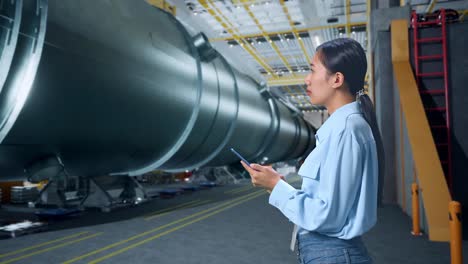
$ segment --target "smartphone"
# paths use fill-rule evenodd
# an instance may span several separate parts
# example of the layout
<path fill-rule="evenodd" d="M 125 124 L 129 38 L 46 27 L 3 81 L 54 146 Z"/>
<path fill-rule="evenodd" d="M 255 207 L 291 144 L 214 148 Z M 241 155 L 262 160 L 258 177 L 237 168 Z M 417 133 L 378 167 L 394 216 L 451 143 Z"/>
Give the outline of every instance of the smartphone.
<path fill-rule="evenodd" d="M 243 161 L 250 167 L 250 163 L 235 150 L 232 148 L 230 148 L 231 151 Z"/>

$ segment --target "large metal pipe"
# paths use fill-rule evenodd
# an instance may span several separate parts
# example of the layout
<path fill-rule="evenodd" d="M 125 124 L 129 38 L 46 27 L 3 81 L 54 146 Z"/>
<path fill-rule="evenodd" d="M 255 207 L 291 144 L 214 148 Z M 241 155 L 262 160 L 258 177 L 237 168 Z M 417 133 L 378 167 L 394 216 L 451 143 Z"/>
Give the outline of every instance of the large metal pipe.
<path fill-rule="evenodd" d="M 205 166 L 218 166 L 232 163 L 237 160 L 227 149 L 235 147 L 250 160 L 271 162 L 298 158 L 308 153 L 314 145 L 314 130 L 304 120 L 266 93 L 260 94 L 261 86 L 252 79 L 232 68 L 221 55 L 212 49 L 203 35 L 191 36 L 175 18 L 143 1 L 125 0 L 100 1 L 86 0 L 38 0 L 24 2 L 22 9 L 21 27 L 11 67 L 1 66 L 0 78 L 7 70 L 7 80 L 0 91 L 0 121 L 7 120 L 11 127 L 0 126 L 0 178 L 24 177 L 24 167 L 48 156 L 58 156 L 70 174 L 88 176 L 111 174 L 139 175 L 154 169 L 182 170 Z M 9 85 L 8 79 L 17 76 L 22 73 L 23 84 Z M 22 113 L 3 118 L 11 107 Z M 17 9 L 9 5 L 9 13 Z M 22 96 L 27 99 L 23 107 Z M 22 1 L 12 1 L 20 6 Z M 29 86 L 27 80 L 35 81 Z"/>

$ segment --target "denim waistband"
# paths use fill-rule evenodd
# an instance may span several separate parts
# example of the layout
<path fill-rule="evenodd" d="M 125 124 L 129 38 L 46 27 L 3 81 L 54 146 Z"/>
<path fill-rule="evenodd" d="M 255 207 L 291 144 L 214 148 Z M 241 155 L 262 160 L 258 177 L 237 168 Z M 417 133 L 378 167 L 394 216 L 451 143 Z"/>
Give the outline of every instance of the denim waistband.
<path fill-rule="evenodd" d="M 319 248 L 324 246 L 329 247 L 341 247 L 345 248 L 354 247 L 362 247 L 363 243 L 361 237 L 361 236 L 356 237 L 348 240 L 346 239 L 342 239 L 321 234 L 317 232 L 302 232 L 297 235 L 298 241 L 300 244 L 315 245 Z"/>

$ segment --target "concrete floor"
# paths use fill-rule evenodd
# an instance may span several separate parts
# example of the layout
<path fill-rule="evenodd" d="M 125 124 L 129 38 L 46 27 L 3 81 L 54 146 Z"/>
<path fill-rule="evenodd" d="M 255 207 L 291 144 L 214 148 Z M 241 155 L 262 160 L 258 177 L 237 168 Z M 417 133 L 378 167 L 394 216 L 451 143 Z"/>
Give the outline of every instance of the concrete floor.
<path fill-rule="evenodd" d="M 109 213 L 89 210 L 77 218 L 50 224 L 49 231 L 24 236 L 13 239 L 0 240 L 0 263 L 185 263 L 189 264 L 202 263 L 256 263 L 260 264 L 281 263 L 297 263 L 296 254 L 289 250 L 292 225 L 280 212 L 268 204 L 268 192 L 251 187 L 249 183 L 238 185 L 221 186 L 177 196 L 171 199 L 156 199 L 137 207 L 117 209 Z M 376 263 L 414 263 L 437 264 L 450 262 L 448 243 L 429 242 L 426 236 L 414 237 L 410 235 L 410 220 L 397 206 L 387 205 L 379 210 L 379 221 L 376 227 L 364 236 L 364 241 Z M 300 185 L 300 178 L 295 176 L 288 179 L 297 189 Z M 468 249 L 465 244 L 464 251 Z"/>

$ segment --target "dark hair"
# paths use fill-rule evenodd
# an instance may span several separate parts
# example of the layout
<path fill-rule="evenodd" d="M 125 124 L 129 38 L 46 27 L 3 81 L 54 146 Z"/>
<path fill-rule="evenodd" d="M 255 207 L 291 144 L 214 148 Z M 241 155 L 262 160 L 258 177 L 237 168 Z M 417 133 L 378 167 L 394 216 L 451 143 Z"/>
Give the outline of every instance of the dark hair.
<path fill-rule="evenodd" d="M 380 206 L 382 202 L 383 184 L 383 177 L 385 165 L 384 152 L 382 140 L 378 126 L 373 104 L 368 95 L 359 92 L 364 88 L 364 80 L 367 69 L 367 62 L 364 50 L 358 42 L 350 38 L 338 38 L 324 43 L 317 47 L 316 51 L 321 62 L 325 67 L 330 75 L 340 71 L 344 76 L 344 82 L 352 95 L 358 95 L 357 100 L 359 104 L 365 120 L 367 121 L 371 128 L 376 144 L 378 156 L 378 203 Z"/>

